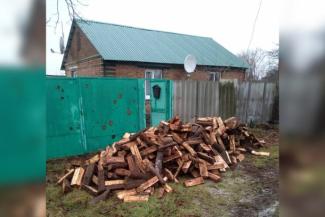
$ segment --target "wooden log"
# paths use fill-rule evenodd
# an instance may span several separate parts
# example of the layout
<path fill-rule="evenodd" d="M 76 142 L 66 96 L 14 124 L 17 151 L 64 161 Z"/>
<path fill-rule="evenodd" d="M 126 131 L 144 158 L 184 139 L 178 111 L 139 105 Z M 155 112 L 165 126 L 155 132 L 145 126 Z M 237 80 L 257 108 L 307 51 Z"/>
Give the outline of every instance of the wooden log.
<path fill-rule="evenodd" d="M 158 146 L 157 145 L 154 145 L 150 146 L 141 151 L 140 154 L 143 156 L 145 156 L 155 152 L 158 150 Z"/>
<path fill-rule="evenodd" d="M 225 167 L 224 163 L 223 163 L 220 162 L 216 163 L 212 165 L 207 165 L 207 169 L 210 170 L 216 170 L 225 168 Z"/>
<path fill-rule="evenodd" d="M 128 196 L 135 195 L 137 194 L 136 189 L 132 188 L 134 189 L 124 190 L 117 192 L 117 195 L 118 199 L 123 200 L 124 198 L 124 197 Z"/>
<path fill-rule="evenodd" d="M 85 171 L 84 170 L 82 167 L 79 167 L 75 169 L 74 174 L 71 181 L 71 186 L 81 186 L 82 179 Z"/>
<path fill-rule="evenodd" d="M 196 178 L 184 181 L 184 185 L 187 187 L 189 187 L 199 185 L 204 183 L 204 181 L 203 177 L 198 177 Z"/>
<path fill-rule="evenodd" d="M 97 196 L 98 194 L 98 190 L 91 186 L 87 185 L 83 185 L 82 188 L 89 193 L 94 196 Z"/>
<path fill-rule="evenodd" d="M 139 187 L 139 186 L 147 180 L 143 179 L 129 179 L 125 181 L 127 182 L 125 183 L 124 184 L 124 188 L 127 189 L 131 189 Z"/>
<path fill-rule="evenodd" d="M 159 180 L 157 176 L 155 176 L 153 177 L 142 184 L 137 188 L 136 189 L 137 192 L 141 192 L 157 183 Z"/>
<path fill-rule="evenodd" d="M 251 154 L 258 156 L 270 156 L 270 153 L 268 152 L 258 152 L 253 150 L 252 149 Z"/>
<path fill-rule="evenodd" d="M 197 154 L 194 150 L 187 142 L 183 142 L 182 145 L 194 158 Z"/>
<path fill-rule="evenodd" d="M 103 193 L 96 197 L 92 199 L 89 203 L 91 205 L 93 205 L 99 202 L 99 201 L 106 200 L 110 192 L 110 190 L 107 190 L 103 192 Z"/>
<path fill-rule="evenodd" d="M 192 161 L 190 160 L 188 161 L 187 161 L 183 164 L 182 169 L 183 173 L 185 173 L 185 175 L 188 171 L 192 163 Z"/>
<path fill-rule="evenodd" d="M 174 175 L 175 180 L 176 179 L 183 166 L 184 162 L 182 159 L 181 162 L 178 167 Z"/>
<path fill-rule="evenodd" d="M 97 173 L 98 177 L 98 192 L 100 193 L 106 190 L 105 185 L 105 178 L 104 169 L 102 164 L 101 161 L 98 164 L 98 175 Z"/>
<path fill-rule="evenodd" d="M 144 159 L 144 163 L 148 169 L 153 175 L 157 176 L 161 184 L 165 184 L 165 181 L 164 181 L 162 176 L 161 173 L 159 173 L 158 169 L 155 168 L 150 161 L 146 159 L 145 161 Z"/>
<path fill-rule="evenodd" d="M 208 152 L 212 151 L 211 147 L 210 146 L 205 144 L 206 143 L 200 143 L 200 147 L 206 152 Z"/>
<path fill-rule="evenodd" d="M 164 156 L 163 163 L 167 163 L 168 162 L 176 159 L 182 157 L 179 153 L 177 153 L 172 155 L 165 157 Z"/>
<path fill-rule="evenodd" d="M 70 192 L 72 189 L 70 183 L 67 179 L 64 179 L 62 182 L 62 191 L 64 194 Z"/>
<path fill-rule="evenodd" d="M 198 157 L 199 157 L 212 164 L 214 164 L 216 162 L 215 159 L 206 154 L 201 152 L 197 152 Z"/>
<path fill-rule="evenodd" d="M 172 147 L 176 145 L 177 145 L 179 144 L 173 141 L 172 142 L 162 145 L 158 147 L 158 150 L 163 150 L 167 148 Z"/>
<path fill-rule="evenodd" d="M 208 172 L 206 163 L 202 163 L 204 162 L 200 163 L 199 162 L 199 166 L 200 176 L 204 177 L 208 177 Z"/>
<path fill-rule="evenodd" d="M 175 178 L 173 174 L 168 168 L 164 168 L 165 174 L 170 181 L 175 181 Z"/>
<path fill-rule="evenodd" d="M 57 184 L 61 184 L 64 180 L 72 177 L 74 173 L 74 169 L 71 169 L 57 181 Z"/>
<path fill-rule="evenodd" d="M 180 146 L 183 142 L 183 139 L 176 133 L 172 132 L 172 137 L 175 142 L 177 142 Z"/>
<path fill-rule="evenodd" d="M 158 171 L 159 174 L 163 173 L 162 172 L 163 163 L 162 165 L 163 158 L 163 151 L 158 151 L 156 157 L 155 163 L 155 167 Z"/>
<path fill-rule="evenodd" d="M 125 202 L 147 202 L 149 198 L 149 195 L 127 195 L 129 196 L 125 196 L 123 200 Z"/>
<path fill-rule="evenodd" d="M 115 169 L 114 173 L 119 176 L 130 176 L 131 174 L 132 173 L 128 170 L 123 168 L 118 168 L 116 169 Z"/>
<path fill-rule="evenodd" d="M 128 166 L 129 165 L 125 162 L 123 163 L 115 163 L 107 165 L 107 170 L 109 171 L 113 170 L 117 168 L 127 168 Z"/>
<path fill-rule="evenodd" d="M 107 180 L 109 181 L 105 181 L 105 186 L 118 185 L 126 184 L 124 183 L 127 181 L 123 180 Z"/>
<path fill-rule="evenodd" d="M 107 164 L 121 163 L 125 163 L 125 158 L 123 157 L 112 157 L 108 156 L 106 160 Z"/>
<path fill-rule="evenodd" d="M 209 172 L 208 175 L 208 177 L 212 180 L 216 182 L 219 182 L 221 179 L 221 177 L 215 174 Z"/>
<path fill-rule="evenodd" d="M 131 173 L 130 176 L 137 177 L 139 177 L 140 173 L 141 173 L 134 160 L 132 155 L 130 155 L 127 157 L 127 161 L 130 172 Z"/>
<path fill-rule="evenodd" d="M 83 185 L 90 185 L 91 180 L 94 172 L 95 166 L 94 162 L 93 164 L 89 164 L 86 169 L 82 182 Z"/>

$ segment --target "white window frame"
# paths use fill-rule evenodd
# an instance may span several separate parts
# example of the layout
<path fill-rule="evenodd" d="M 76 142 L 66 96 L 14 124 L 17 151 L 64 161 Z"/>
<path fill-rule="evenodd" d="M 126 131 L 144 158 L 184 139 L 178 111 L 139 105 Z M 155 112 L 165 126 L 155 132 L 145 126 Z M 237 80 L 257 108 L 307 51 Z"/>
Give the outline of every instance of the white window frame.
<path fill-rule="evenodd" d="M 161 69 L 146 69 L 144 73 L 146 75 L 144 76 L 146 80 L 145 81 L 145 98 L 146 100 L 150 100 L 150 94 L 151 93 L 147 94 L 147 79 L 162 79 L 163 77 L 163 70 Z M 154 74 L 156 73 L 154 72 L 160 72 L 160 78 L 155 78 Z M 150 74 L 150 75 L 148 78 L 147 75 L 148 71 Z M 150 81 L 148 83 L 150 86 Z"/>
<path fill-rule="evenodd" d="M 209 80 L 212 81 L 219 81 L 221 77 L 221 73 L 219 72 L 209 72 Z M 210 80 L 210 76 L 213 75 L 213 80 Z"/>

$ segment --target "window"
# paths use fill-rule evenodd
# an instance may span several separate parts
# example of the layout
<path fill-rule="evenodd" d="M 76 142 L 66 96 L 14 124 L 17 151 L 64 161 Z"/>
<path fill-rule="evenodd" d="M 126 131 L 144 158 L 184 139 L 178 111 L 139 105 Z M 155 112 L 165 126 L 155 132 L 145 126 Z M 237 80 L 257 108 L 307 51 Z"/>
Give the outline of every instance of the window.
<path fill-rule="evenodd" d="M 77 77 L 77 66 L 73 66 L 69 68 L 71 72 L 71 77 Z"/>
<path fill-rule="evenodd" d="M 209 75 L 209 80 L 212 81 L 219 81 L 220 79 L 220 72 L 210 72 Z"/>
<path fill-rule="evenodd" d="M 146 99 L 150 99 L 150 90 L 151 92 L 150 85 L 150 79 L 162 79 L 162 70 L 153 70 L 149 69 L 145 71 L 145 97 Z"/>

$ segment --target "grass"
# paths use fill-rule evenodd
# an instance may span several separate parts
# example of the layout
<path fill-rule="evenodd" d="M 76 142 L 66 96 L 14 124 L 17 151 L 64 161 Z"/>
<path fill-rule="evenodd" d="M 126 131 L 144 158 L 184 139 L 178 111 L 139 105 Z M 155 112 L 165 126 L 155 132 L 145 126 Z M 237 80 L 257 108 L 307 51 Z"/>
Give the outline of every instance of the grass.
<path fill-rule="evenodd" d="M 187 177 L 181 177 L 179 184 L 173 183 L 170 184 L 174 191 L 160 199 L 155 195 L 151 196 L 147 203 L 124 203 L 120 201 L 113 195 L 107 200 L 91 206 L 88 205 L 88 201 L 92 198 L 89 194 L 82 190 L 75 189 L 71 192 L 67 194 L 62 194 L 61 187 L 54 184 L 58 177 L 63 174 L 67 164 L 67 160 L 48 162 L 47 167 L 47 179 L 48 181 L 46 190 L 47 196 L 47 216 L 52 217 L 98 217 L 107 216 L 122 217 L 126 216 L 135 217 L 165 217 L 169 216 L 182 217 L 195 217 L 202 216 L 206 217 L 221 216 L 235 216 L 247 213 L 243 216 L 251 216 L 257 215 L 258 210 L 262 207 L 268 207 L 273 201 L 263 204 L 261 197 L 264 195 L 270 201 L 270 196 L 264 193 L 265 184 L 260 176 L 265 172 L 272 170 L 278 166 L 278 145 L 272 145 L 262 151 L 270 151 L 270 157 L 258 157 L 247 155 L 244 161 L 239 165 L 237 169 L 228 171 L 222 175 L 222 181 L 217 183 L 207 180 L 203 185 L 187 188 L 181 184 Z M 254 168 L 255 174 L 251 174 L 246 171 L 246 167 Z M 275 211 L 274 216 L 278 215 L 278 207 L 275 207 Z M 272 179 L 277 181 L 277 176 Z M 263 136 L 262 130 L 259 135 Z M 273 198 L 277 198 L 276 194 Z"/>

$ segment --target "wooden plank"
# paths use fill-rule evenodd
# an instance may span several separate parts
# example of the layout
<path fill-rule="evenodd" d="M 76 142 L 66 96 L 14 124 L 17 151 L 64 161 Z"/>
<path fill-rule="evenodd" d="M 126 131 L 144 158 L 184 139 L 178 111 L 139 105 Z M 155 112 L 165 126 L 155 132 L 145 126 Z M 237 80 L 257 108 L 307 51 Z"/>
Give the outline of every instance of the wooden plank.
<path fill-rule="evenodd" d="M 200 175 L 203 177 L 208 177 L 208 173 L 207 166 L 205 162 L 201 162 L 203 163 L 199 163 L 199 167 Z"/>
<path fill-rule="evenodd" d="M 221 169 L 225 168 L 225 164 L 223 162 L 219 162 L 217 163 L 216 163 L 212 165 L 207 165 L 207 169 L 210 170 L 214 170 Z"/>
<path fill-rule="evenodd" d="M 216 162 L 214 158 L 209 156 L 209 155 L 206 154 L 201 152 L 197 152 L 198 157 L 199 157 L 212 164 L 214 164 Z"/>
<path fill-rule="evenodd" d="M 194 158 L 197 154 L 194 150 L 187 142 L 184 142 L 181 144 Z"/>
<path fill-rule="evenodd" d="M 141 192 L 157 183 L 159 180 L 157 176 L 155 176 L 153 177 L 142 184 L 137 188 L 136 187 L 137 192 Z"/>
<path fill-rule="evenodd" d="M 176 143 L 177 142 L 180 146 L 183 142 L 183 139 L 176 133 L 172 132 L 172 137 Z"/>
<path fill-rule="evenodd" d="M 106 160 L 107 164 L 121 163 L 125 163 L 125 158 L 123 156 L 117 157 L 112 157 L 108 156 Z"/>
<path fill-rule="evenodd" d="M 196 178 L 184 181 L 184 185 L 187 187 L 189 187 L 199 185 L 204 183 L 204 181 L 203 177 L 198 177 Z"/>
<path fill-rule="evenodd" d="M 182 169 L 183 173 L 187 173 L 192 163 L 192 161 L 190 160 L 188 161 L 187 161 L 183 164 Z"/>
<path fill-rule="evenodd" d="M 157 151 L 158 150 L 158 146 L 154 145 L 150 146 L 141 151 L 140 154 L 143 156 L 145 156 Z"/>
<path fill-rule="evenodd" d="M 71 169 L 57 181 L 57 184 L 61 184 L 65 179 L 70 178 L 73 176 L 74 170 L 75 169 Z"/>
<path fill-rule="evenodd" d="M 118 185 L 125 184 L 126 181 L 124 180 L 107 180 L 109 181 L 105 181 L 105 186 Z"/>
<path fill-rule="evenodd" d="M 208 177 L 212 180 L 216 182 L 219 182 L 221 179 L 221 177 L 215 174 L 209 172 L 208 175 Z"/>
<path fill-rule="evenodd" d="M 118 168 L 114 170 L 114 173 L 119 176 L 130 176 L 131 174 L 132 173 L 128 170 L 123 168 Z"/>
<path fill-rule="evenodd" d="M 137 193 L 135 187 L 134 189 L 124 190 L 117 192 L 117 195 L 118 199 L 122 200 L 125 198 L 123 197 L 134 195 L 138 194 Z"/>
<path fill-rule="evenodd" d="M 129 196 L 125 196 L 123 200 L 125 202 L 147 202 L 149 199 L 149 195 L 127 195 Z"/>
<path fill-rule="evenodd" d="M 85 171 L 82 167 L 79 167 L 75 169 L 74 174 L 71 181 L 71 186 L 81 186 L 82 179 Z"/>
<path fill-rule="evenodd" d="M 209 152 L 213 150 L 209 147 L 211 146 L 209 146 L 204 143 L 200 143 L 200 147 L 206 152 Z"/>
<path fill-rule="evenodd" d="M 83 180 L 82 179 L 82 184 L 85 185 L 90 185 L 91 180 L 94 172 L 95 166 L 94 162 L 93 164 L 89 164 L 86 169 Z"/>

